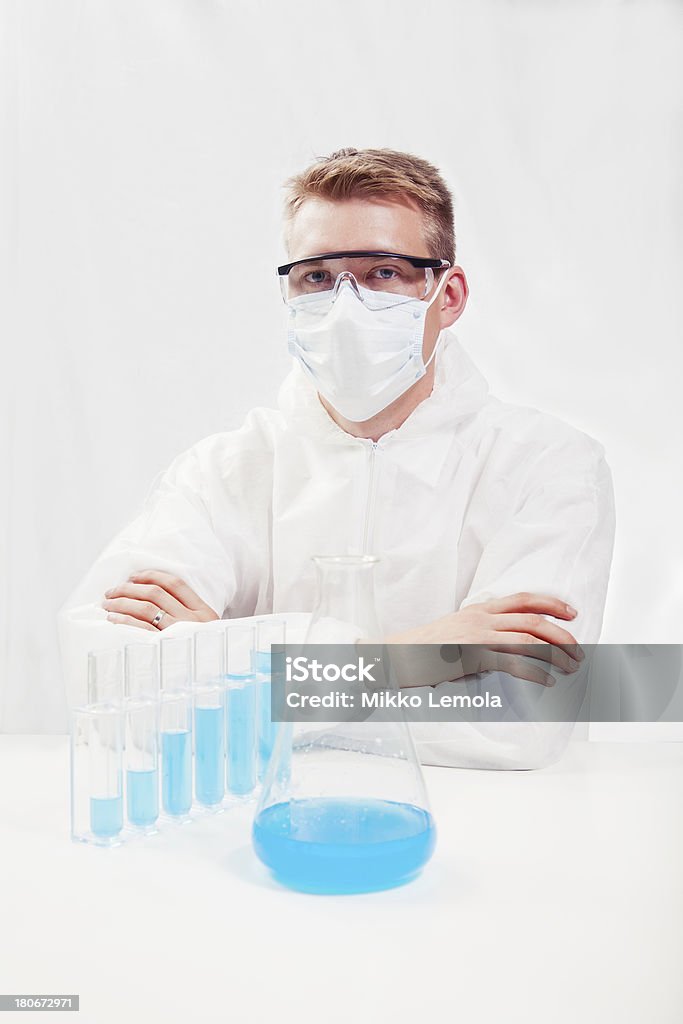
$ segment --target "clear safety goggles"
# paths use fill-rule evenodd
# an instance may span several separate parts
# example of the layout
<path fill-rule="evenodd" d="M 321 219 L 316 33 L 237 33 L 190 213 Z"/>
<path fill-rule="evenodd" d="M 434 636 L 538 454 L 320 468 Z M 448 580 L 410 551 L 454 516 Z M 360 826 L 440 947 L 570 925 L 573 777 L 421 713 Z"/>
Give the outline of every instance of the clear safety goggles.
<path fill-rule="evenodd" d="M 321 306 L 331 307 L 344 280 L 350 282 L 361 300 L 370 308 L 383 309 L 407 302 L 426 298 L 435 283 L 437 273 L 451 267 L 447 260 L 408 256 L 403 254 L 374 251 L 343 251 L 322 254 L 289 263 L 278 267 L 279 282 L 284 302 L 289 304 L 304 296 L 319 296 Z"/>

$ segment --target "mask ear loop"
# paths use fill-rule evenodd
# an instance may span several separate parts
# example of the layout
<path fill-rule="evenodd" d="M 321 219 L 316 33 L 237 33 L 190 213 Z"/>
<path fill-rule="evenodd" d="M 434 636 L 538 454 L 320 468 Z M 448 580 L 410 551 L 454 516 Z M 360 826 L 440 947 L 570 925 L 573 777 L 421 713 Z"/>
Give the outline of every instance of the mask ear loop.
<path fill-rule="evenodd" d="M 424 363 L 424 369 L 426 370 L 434 358 L 444 336 L 444 331 L 441 330 L 437 338 L 432 351 L 426 363 Z M 443 286 L 447 279 L 448 270 L 452 268 L 446 268 L 444 271 L 443 277 L 434 294 L 427 303 L 427 310 L 437 298 Z"/>

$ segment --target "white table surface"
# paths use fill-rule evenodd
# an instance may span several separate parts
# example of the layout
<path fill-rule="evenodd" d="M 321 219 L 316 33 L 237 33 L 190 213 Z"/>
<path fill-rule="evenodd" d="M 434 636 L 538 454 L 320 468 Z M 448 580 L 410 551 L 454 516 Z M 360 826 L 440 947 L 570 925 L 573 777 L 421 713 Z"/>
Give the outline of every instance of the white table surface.
<path fill-rule="evenodd" d="M 683 743 L 573 743 L 559 764 L 532 772 L 496 772 L 425 768 L 438 834 L 437 851 L 421 878 L 408 886 L 383 893 L 345 897 L 305 896 L 276 886 L 250 851 L 250 810 L 247 806 L 108 851 L 73 843 L 68 835 L 68 757 L 66 737 L 0 736 L 0 858 L 0 993 L 80 993 L 81 1012 L 59 1018 L 87 1024 L 152 1022 L 380 1022 L 473 1022 L 681 1024 L 683 1007 Z M 0 1020 L 32 1020 L 37 1014 L 8 1012 Z"/>

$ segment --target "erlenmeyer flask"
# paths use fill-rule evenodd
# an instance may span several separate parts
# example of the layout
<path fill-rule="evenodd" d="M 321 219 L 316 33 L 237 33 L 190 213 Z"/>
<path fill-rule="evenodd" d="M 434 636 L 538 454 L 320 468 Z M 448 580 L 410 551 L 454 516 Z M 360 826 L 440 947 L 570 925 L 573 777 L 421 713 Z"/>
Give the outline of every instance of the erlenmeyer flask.
<path fill-rule="evenodd" d="M 436 834 L 427 799 L 422 773 L 407 723 L 396 709 L 394 721 L 380 720 L 374 713 L 352 714 L 344 722 L 288 722 L 280 727 L 255 814 L 252 836 L 256 853 L 281 883 L 298 890 L 315 893 L 356 893 L 387 889 L 410 881 L 418 874 L 434 850 Z M 339 652 L 342 644 L 355 654 L 380 648 L 355 647 L 358 641 L 377 643 L 381 636 L 374 603 L 374 573 L 378 559 L 371 556 L 315 557 L 318 574 L 319 597 L 301 653 L 319 652 L 322 643 Z"/>

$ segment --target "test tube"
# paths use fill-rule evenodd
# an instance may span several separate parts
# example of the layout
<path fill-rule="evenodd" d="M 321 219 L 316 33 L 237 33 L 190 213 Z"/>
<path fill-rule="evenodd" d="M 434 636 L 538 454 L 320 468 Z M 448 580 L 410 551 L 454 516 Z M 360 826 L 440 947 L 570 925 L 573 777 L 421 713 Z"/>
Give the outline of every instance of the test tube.
<path fill-rule="evenodd" d="M 192 668 L 192 642 L 190 637 L 167 637 L 160 640 L 161 697 L 160 712 L 162 779 L 162 807 L 167 814 L 182 821 L 187 821 L 192 804 L 192 697 L 191 690 Z"/>
<path fill-rule="evenodd" d="M 87 790 L 87 828 L 84 814 L 78 813 L 78 837 L 104 845 L 117 843 L 123 827 L 123 732 L 122 728 L 123 686 L 123 656 L 120 648 L 88 652 L 87 682 L 88 706 L 74 720 L 72 734 L 72 787 L 72 831 L 73 835 L 74 813 Z"/>
<path fill-rule="evenodd" d="M 271 710 L 272 670 L 271 645 L 285 644 L 286 624 L 284 619 L 269 618 L 257 622 L 256 629 L 255 671 L 258 688 L 258 779 L 263 779 L 273 748 L 279 724 L 272 721 Z"/>
<path fill-rule="evenodd" d="M 236 624 L 228 627 L 224 632 L 225 650 L 225 686 L 224 690 L 226 729 L 226 781 L 228 792 L 235 796 L 247 796 L 255 789 L 257 779 L 257 687 L 254 668 L 255 628 L 253 624 Z"/>
<path fill-rule="evenodd" d="M 123 714 L 121 708 L 111 705 L 100 704 L 96 706 L 74 709 L 71 714 L 71 833 L 73 839 L 105 846 L 117 845 L 121 840 L 123 825 Z"/>
<path fill-rule="evenodd" d="M 123 653 L 122 648 L 114 648 L 88 652 L 87 679 L 88 706 L 116 706 L 121 707 L 124 692 Z"/>
<path fill-rule="evenodd" d="M 225 714 L 223 696 L 224 656 L 223 632 L 219 631 L 199 630 L 194 637 L 194 731 L 195 759 L 195 795 L 198 802 L 207 808 L 217 809 L 221 806 L 225 789 Z"/>
<path fill-rule="evenodd" d="M 160 696 L 159 663 L 159 649 L 156 643 L 127 644 L 124 655 L 125 703 L 126 812 L 129 824 L 146 833 L 155 833 L 159 812 L 159 700 Z"/>

